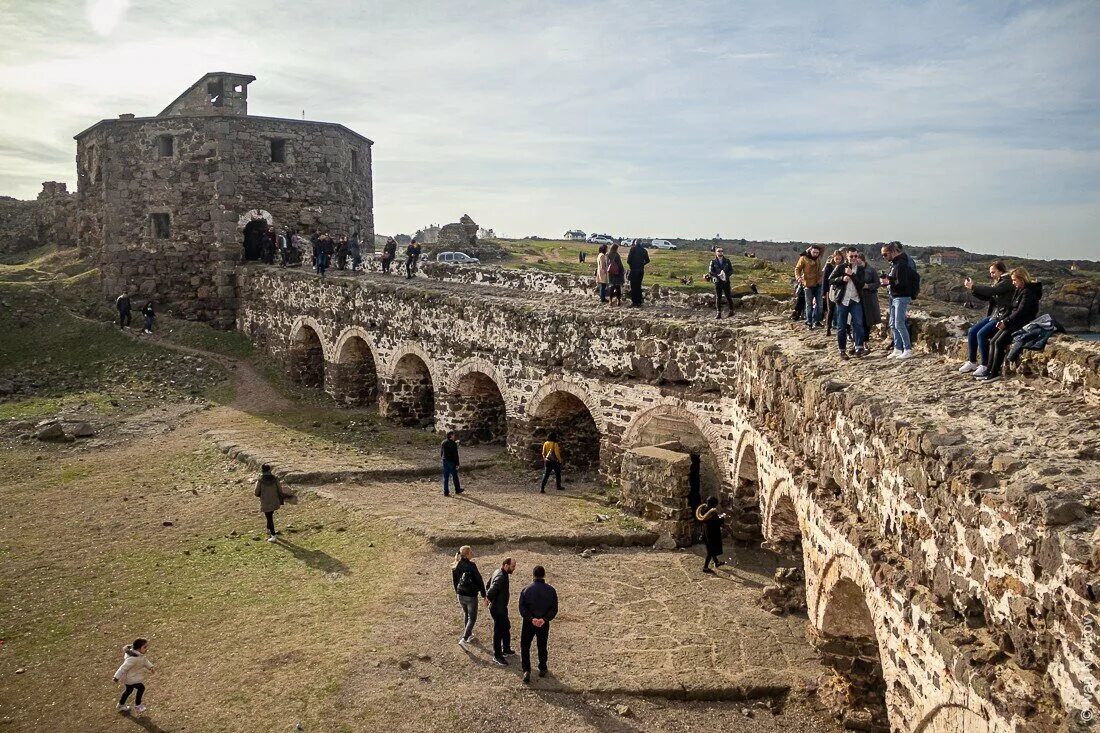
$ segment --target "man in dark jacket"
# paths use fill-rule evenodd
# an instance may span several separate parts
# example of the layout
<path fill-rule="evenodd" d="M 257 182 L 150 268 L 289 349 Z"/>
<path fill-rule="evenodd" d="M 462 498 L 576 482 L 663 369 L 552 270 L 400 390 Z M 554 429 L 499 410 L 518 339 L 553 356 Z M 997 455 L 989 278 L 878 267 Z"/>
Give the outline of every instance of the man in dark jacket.
<path fill-rule="evenodd" d="M 1028 272 L 1023 268 L 1015 268 L 1010 275 L 1015 291 L 1011 312 L 997 323 L 998 332 L 992 339 L 990 344 L 991 354 L 991 362 L 988 374 L 979 377 L 982 381 L 989 382 L 1000 379 L 1002 367 L 1014 333 L 1020 330 L 1037 316 L 1043 287 L 1041 283 L 1032 281 Z"/>
<path fill-rule="evenodd" d="M 731 314 L 734 307 L 730 289 L 733 270 L 732 263 L 726 258 L 721 247 L 714 250 L 715 256 L 710 263 L 708 277 L 714 285 L 715 291 L 717 313 L 716 318 L 721 319 L 723 298 L 728 305 Z"/>
<path fill-rule="evenodd" d="M 506 656 L 516 654 L 511 648 L 510 621 L 508 617 L 509 587 L 509 576 L 514 572 L 516 565 L 512 558 L 506 558 L 500 568 L 496 570 L 492 576 L 486 592 L 491 616 L 494 622 L 493 642 L 494 660 L 499 666 L 507 666 Z"/>
<path fill-rule="evenodd" d="M 556 617 L 558 610 L 558 599 L 555 589 L 545 581 L 545 569 L 541 566 L 536 566 L 533 570 L 533 582 L 521 591 L 519 598 L 519 609 L 522 619 L 521 642 L 521 667 L 523 671 L 523 683 L 530 684 L 530 647 L 533 639 L 537 639 L 537 646 L 539 665 L 539 677 L 545 676 L 548 670 L 547 663 L 547 647 L 550 622 Z"/>
<path fill-rule="evenodd" d="M 960 368 L 960 372 L 965 373 L 973 371 L 976 376 L 983 376 L 988 372 L 989 358 L 989 342 L 997 332 L 996 323 L 1009 314 L 1015 291 L 1005 265 L 1001 260 L 992 263 L 989 267 L 990 286 L 976 285 L 969 276 L 964 281 L 964 286 L 978 299 L 988 301 L 987 316 L 976 322 L 968 331 L 968 358 Z"/>
<path fill-rule="evenodd" d="M 131 301 L 127 292 L 123 292 L 116 300 L 116 305 L 119 315 L 120 329 L 129 327 L 132 319 L 131 313 L 132 307 Z"/>
<path fill-rule="evenodd" d="M 900 242 L 895 241 L 882 246 L 881 251 L 882 256 L 891 263 L 891 271 L 880 278 L 882 286 L 889 286 L 890 300 L 889 320 L 893 336 L 894 351 L 886 358 L 905 359 L 912 358 L 911 342 L 907 321 L 907 311 L 911 302 L 918 294 L 920 279 L 913 259 L 904 251 Z"/>
<path fill-rule="evenodd" d="M 453 478 L 456 496 L 464 492 L 460 486 L 459 473 L 459 449 L 454 431 L 446 433 L 446 439 L 441 443 L 440 452 L 442 462 L 443 490 L 444 496 L 450 496 L 449 481 Z"/>
<path fill-rule="evenodd" d="M 848 327 L 850 318 L 856 356 L 865 356 L 864 339 L 865 333 L 862 302 L 864 295 L 865 270 L 859 262 L 859 249 L 850 246 L 845 252 L 846 262 L 834 268 L 829 277 L 830 298 L 834 304 L 836 315 L 837 338 L 840 358 L 845 361 L 848 357 L 846 352 Z"/>
<path fill-rule="evenodd" d="M 391 265 L 396 257 L 397 242 L 393 237 L 389 237 L 386 242 L 383 249 L 381 261 L 382 273 L 389 274 L 391 270 Z"/>
<path fill-rule="evenodd" d="M 650 261 L 648 253 L 639 240 L 635 240 L 628 253 L 627 262 L 629 269 L 631 307 L 641 307 L 643 303 L 642 283 L 644 276 L 644 268 Z"/>
<path fill-rule="evenodd" d="M 417 242 L 413 241 L 408 246 L 406 252 L 406 260 L 405 267 L 407 279 L 411 279 L 416 272 L 418 261 L 421 255 L 421 247 Z"/>

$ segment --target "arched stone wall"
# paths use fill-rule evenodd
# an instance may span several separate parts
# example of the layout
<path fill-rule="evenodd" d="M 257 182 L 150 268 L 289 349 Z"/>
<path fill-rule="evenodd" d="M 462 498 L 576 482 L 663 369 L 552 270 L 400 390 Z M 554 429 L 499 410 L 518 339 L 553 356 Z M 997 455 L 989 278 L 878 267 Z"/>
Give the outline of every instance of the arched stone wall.
<path fill-rule="evenodd" d="M 291 330 L 289 341 L 287 368 L 292 380 L 298 384 L 308 387 L 323 387 L 325 382 L 325 372 L 326 350 L 320 325 L 313 318 L 303 317 L 296 320 Z"/>
<path fill-rule="evenodd" d="M 761 458 L 757 452 L 757 446 L 762 443 L 752 432 L 746 430 L 740 438 L 735 456 L 734 486 L 732 491 L 723 500 L 723 506 L 729 510 L 731 516 L 727 523 L 727 528 L 733 538 L 741 542 L 758 545 L 764 538 L 762 524 L 762 505 L 768 493 L 765 483 L 766 474 Z"/>
<path fill-rule="evenodd" d="M 377 366 L 376 349 L 368 332 L 361 327 L 349 327 L 343 331 L 333 347 L 333 358 L 326 371 L 326 391 L 333 396 L 337 403 L 358 406 L 371 404 L 377 400 L 379 379 Z"/>
<path fill-rule="evenodd" d="M 768 493 L 764 501 L 762 521 L 764 539 L 773 549 L 785 551 L 797 549 L 801 542 L 802 534 L 802 520 L 797 509 L 796 498 L 788 481 L 776 482 L 775 487 Z"/>
<path fill-rule="evenodd" d="M 412 426 L 427 426 L 435 423 L 436 390 L 435 385 L 439 383 L 436 378 L 437 368 L 433 368 L 434 363 L 422 348 L 415 344 L 407 344 L 392 354 L 386 367 L 380 406 L 380 414 L 402 424 Z"/>
<path fill-rule="evenodd" d="M 552 433 L 556 433 L 566 464 L 583 471 L 600 469 L 603 454 L 601 420 L 593 409 L 598 403 L 582 385 L 565 380 L 555 379 L 542 385 L 528 401 L 525 407 L 526 421 L 521 433 L 518 429 L 511 445 L 512 451 L 521 458 L 536 464 L 542 464 L 541 445 Z"/>
<path fill-rule="evenodd" d="M 472 443 L 507 443 L 509 403 L 505 386 L 493 365 L 483 359 L 472 358 L 463 362 L 452 372 L 444 393 L 445 409 L 441 410 L 439 428 L 440 432 L 454 430 L 459 439 Z"/>

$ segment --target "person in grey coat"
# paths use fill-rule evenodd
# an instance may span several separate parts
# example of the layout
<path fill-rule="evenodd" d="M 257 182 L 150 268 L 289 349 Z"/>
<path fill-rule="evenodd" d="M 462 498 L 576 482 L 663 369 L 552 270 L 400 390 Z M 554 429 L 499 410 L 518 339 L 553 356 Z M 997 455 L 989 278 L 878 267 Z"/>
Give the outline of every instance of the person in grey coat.
<path fill-rule="evenodd" d="M 254 493 L 260 500 L 260 509 L 265 516 L 269 542 L 276 542 L 276 531 L 274 526 L 273 517 L 274 512 L 282 506 L 287 496 L 277 478 L 272 474 L 270 465 L 264 464 L 261 468 L 261 476 L 257 482 Z"/>

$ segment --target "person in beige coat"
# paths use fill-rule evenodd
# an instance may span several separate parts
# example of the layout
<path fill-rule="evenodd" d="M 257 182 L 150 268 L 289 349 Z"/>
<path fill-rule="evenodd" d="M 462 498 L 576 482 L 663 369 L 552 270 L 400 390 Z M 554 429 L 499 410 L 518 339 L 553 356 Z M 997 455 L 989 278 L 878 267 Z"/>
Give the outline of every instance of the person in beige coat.
<path fill-rule="evenodd" d="M 147 675 L 153 673 L 154 667 L 146 655 L 148 648 L 148 641 L 143 638 L 138 638 L 133 643 L 123 648 L 124 656 L 123 662 L 114 674 L 113 679 L 116 683 L 125 685 L 125 689 L 116 706 L 117 712 L 130 712 L 130 707 L 126 704 L 131 692 L 136 692 L 134 711 L 139 714 L 145 712 L 145 707 L 142 703 L 145 687 L 144 682 Z"/>
<path fill-rule="evenodd" d="M 269 542 L 276 542 L 276 531 L 274 526 L 273 517 L 274 512 L 280 508 L 286 499 L 290 498 L 283 489 L 278 479 L 272 474 L 270 465 L 264 464 L 261 468 L 262 473 L 256 485 L 254 495 L 260 499 L 260 509 L 265 516 Z"/>
<path fill-rule="evenodd" d="M 601 243 L 598 252 L 595 275 L 600 299 L 601 303 L 607 303 L 607 291 L 609 279 L 608 268 L 608 264 L 607 245 Z"/>

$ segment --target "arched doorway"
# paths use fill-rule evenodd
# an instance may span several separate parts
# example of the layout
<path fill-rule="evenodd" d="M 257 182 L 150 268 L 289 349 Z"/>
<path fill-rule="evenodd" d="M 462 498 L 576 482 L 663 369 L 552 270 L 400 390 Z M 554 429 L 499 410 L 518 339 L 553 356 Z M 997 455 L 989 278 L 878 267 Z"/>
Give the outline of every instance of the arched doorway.
<path fill-rule="evenodd" d="M 261 259 L 263 234 L 274 222 L 272 215 L 267 211 L 259 209 L 252 209 L 241 216 L 238 221 L 238 229 L 241 233 L 243 250 L 245 260 L 252 261 Z"/>
<path fill-rule="evenodd" d="M 740 452 L 737 469 L 736 481 L 733 494 L 725 504 L 731 514 L 726 526 L 732 538 L 741 542 L 753 544 L 760 543 L 763 539 L 761 524 L 760 491 L 761 482 L 756 449 L 751 441 L 746 440 Z"/>
<path fill-rule="evenodd" d="M 826 592 L 821 601 L 825 606 L 820 612 L 820 628 L 817 632 L 815 641 L 825 663 L 832 670 L 819 689 L 820 698 L 841 720 L 846 728 L 885 732 L 890 730 L 885 699 L 885 683 L 874 621 L 860 585 L 846 578 L 839 578 Z"/>
<path fill-rule="evenodd" d="M 790 495 L 784 492 L 776 498 L 769 515 L 766 536 L 768 546 L 774 551 L 795 556 L 801 560 L 801 543 L 802 537 L 797 510 L 793 500 Z"/>
<path fill-rule="evenodd" d="M 390 418 L 403 425 L 426 427 L 435 423 L 435 393 L 430 371 L 424 360 L 415 353 L 409 353 L 401 357 L 394 368 L 387 393 L 384 397 L 382 414 L 386 417 Z"/>
<path fill-rule="evenodd" d="M 301 325 L 292 336 L 289 354 L 289 367 L 291 379 L 295 382 L 307 387 L 322 387 L 324 382 L 324 353 L 321 340 L 317 332 L 310 325 Z"/>
<path fill-rule="evenodd" d="M 547 395 L 535 408 L 535 412 L 530 415 L 530 437 L 527 452 L 529 461 L 542 465 L 541 446 L 551 433 L 555 434 L 563 452 L 563 459 L 566 465 L 581 471 L 597 470 L 600 463 L 600 433 L 594 418 L 584 401 L 569 391 L 556 391 Z"/>
<path fill-rule="evenodd" d="M 686 410 L 672 406 L 655 408 L 639 417 L 637 423 L 630 432 L 630 445 L 624 445 L 628 449 L 643 446 L 664 446 L 674 451 L 690 454 L 689 486 L 689 500 L 692 511 L 702 501 L 712 496 L 719 496 L 721 491 L 717 457 L 710 442 Z"/>
<path fill-rule="evenodd" d="M 448 399 L 449 411 L 454 429 L 460 439 L 470 443 L 505 443 L 507 438 L 507 428 L 506 405 L 500 389 L 492 377 L 482 372 L 472 371 L 460 377 Z"/>
<path fill-rule="evenodd" d="M 332 393 L 337 403 L 355 406 L 368 405 L 377 399 L 377 371 L 374 356 L 365 339 L 358 335 L 350 335 L 338 347 L 332 371 Z"/>

